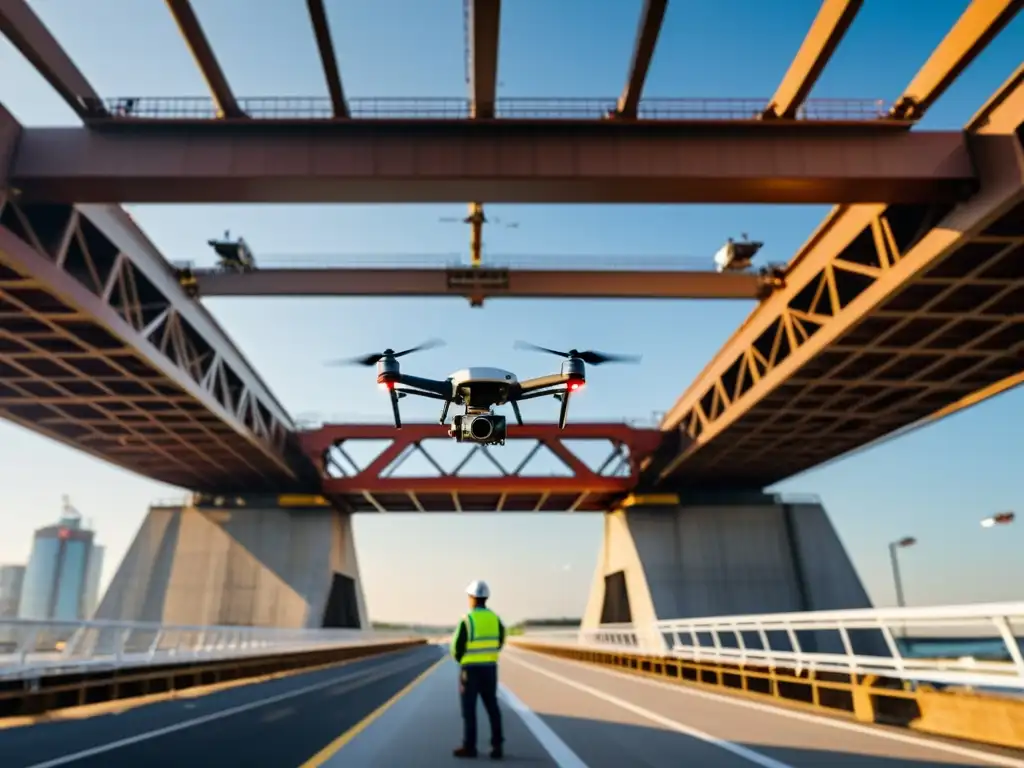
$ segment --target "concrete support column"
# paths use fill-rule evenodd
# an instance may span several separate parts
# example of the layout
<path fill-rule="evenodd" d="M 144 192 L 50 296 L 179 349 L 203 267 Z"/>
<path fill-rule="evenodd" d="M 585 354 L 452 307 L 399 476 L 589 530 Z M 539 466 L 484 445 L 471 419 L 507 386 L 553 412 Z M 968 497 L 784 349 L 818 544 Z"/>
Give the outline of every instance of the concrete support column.
<path fill-rule="evenodd" d="M 818 503 L 781 504 L 772 497 L 763 497 L 759 502 L 652 505 L 640 504 L 606 514 L 604 540 L 583 621 L 584 629 L 615 621 L 647 626 L 658 620 L 736 615 L 862 608 L 871 607 L 869 598 L 823 507 Z"/>
<path fill-rule="evenodd" d="M 369 626 L 356 555 L 350 517 L 327 508 L 279 508 L 263 503 L 259 506 L 240 506 L 230 509 L 188 507 L 152 507 L 95 613 L 97 619 L 162 622 L 166 624 L 258 626 L 308 628 L 328 626 L 362 628 Z"/>

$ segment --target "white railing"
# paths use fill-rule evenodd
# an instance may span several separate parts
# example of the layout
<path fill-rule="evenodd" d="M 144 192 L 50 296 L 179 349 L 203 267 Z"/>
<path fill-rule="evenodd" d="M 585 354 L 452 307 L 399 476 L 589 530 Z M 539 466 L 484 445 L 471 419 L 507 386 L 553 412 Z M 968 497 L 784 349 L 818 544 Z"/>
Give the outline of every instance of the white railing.
<path fill-rule="evenodd" d="M 332 629 L 290 629 L 232 626 L 182 626 L 135 622 L 101 621 L 43 621 L 0 618 L 0 679 L 19 679 L 100 669 L 182 663 L 199 659 L 212 660 L 270 653 L 293 652 L 354 645 L 368 645 L 414 637 L 410 633 Z"/>
<path fill-rule="evenodd" d="M 1021 638 L 1024 633 L 1024 603 L 999 603 L 960 606 L 791 613 L 660 621 L 651 626 L 605 625 L 596 629 L 533 631 L 518 640 L 547 642 L 603 650 L 618 650 L 685 659 L 696 662 L 736 664 L 772 668 L 879 676 L 941 685 L 1024 690 L 1024 660 Z"/>

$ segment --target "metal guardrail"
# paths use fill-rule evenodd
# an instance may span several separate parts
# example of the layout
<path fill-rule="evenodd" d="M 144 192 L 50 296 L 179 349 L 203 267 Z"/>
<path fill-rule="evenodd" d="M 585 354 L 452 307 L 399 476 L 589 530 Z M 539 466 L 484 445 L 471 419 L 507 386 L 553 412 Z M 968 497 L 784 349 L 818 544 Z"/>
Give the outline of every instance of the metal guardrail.
<path fill-rule="evenodd" d="M 805 671 L 869 675 L 950 686 L 1024 690 L 1024 659 L 1021 636 L 1024 631 L 1024 602 L 939 607 L 792 613 L 661 621 L 649 626 L 608 625 L 592 630 L 531 631 L 518 639 L 601 650 L 680 658 L 692 662 L 792 669 L 799 675 Z M 989 660 L 970 655 L 944 657 L 940 650 L 929 658 L 911 658 L 901 648 L 901 637 L 984 638 L 1004 660 Z M 879 654 L 875 648 L 887 648 L 888 654 Z M 816 648 L 837 648 L 818 652 Z M 858 647 L 872 650 L 860 653 Z"/>
<path fill-rule="evenodd" d="M 229 659 L 263 654 L 288 653 L 390 642 L 414 636 L 408 633 L 334 629 L 290 629 L 232 626 L 184 626 L 137 622 L 103 621 L 42 621 L 18 619 L 0 619 L 0 680 L 22 679 L 97 670 L 182 663 L 198 660 Z"/>
<path fill-rule="evenodd" d="M 637 114 L 640 120 L 752 120 L 760 118 L 771 99 L 767 98 L 658 98 L 641 100 Z M 375 119 L 468 119 L 471 114 L 471 100 L 464 98 L 442 98 L 360 98 L 347 100 L 350 114 L 354 118 Z M 515 98 L 497 99 L 496 118 L 599 120 L 613 114 L 617 107 L 617 97 L 602 98 Z M 220 116 L 211 97 L 117 97 L 103 100 L 107 113 L 116 119 L 211 120 Z M 258 119 L 335 120 L 332 101 L 326 97 L 247 97 L 238 99 L 239 106 L 248 118 Z M 879 99 L 810 99 L 798 110 L 797 119 L 811 121 L 873 121 L 887 117 L 889 103 Z"/>

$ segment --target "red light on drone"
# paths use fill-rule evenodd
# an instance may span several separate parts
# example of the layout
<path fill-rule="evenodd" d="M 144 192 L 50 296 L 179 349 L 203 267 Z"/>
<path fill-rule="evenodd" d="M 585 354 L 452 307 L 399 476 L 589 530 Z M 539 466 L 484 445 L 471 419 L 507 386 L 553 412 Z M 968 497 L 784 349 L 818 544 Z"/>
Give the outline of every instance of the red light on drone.
<path fill-rule="evenodd" d="M 572 379 L 567 382 L 567 387 L 568 391 L 573 392 L 577 391 L 584 386 L 584 380 Z"/>
<path fill-rule="evenodd" d="M 70 534 L 69 530 L 65 528 L 61 528 L 58 532 L 58 537 L 63 540 L 68 539 Z"/>

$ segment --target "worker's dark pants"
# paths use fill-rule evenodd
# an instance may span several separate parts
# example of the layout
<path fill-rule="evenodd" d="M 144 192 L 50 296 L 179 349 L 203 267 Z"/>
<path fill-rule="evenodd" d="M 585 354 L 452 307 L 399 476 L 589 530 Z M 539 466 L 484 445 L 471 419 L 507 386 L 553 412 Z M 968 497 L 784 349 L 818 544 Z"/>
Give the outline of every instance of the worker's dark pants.
<path fill-rule="evenodd" d="M 497 699 L 498 673 L 496 664 L 470 664 L 462 667 L 460 681 L 461 705 L 464 728 L 463 746 L 470 749 L 476 749 L 477 741 L 477 696 L 481 698 L 490 723 L 492 747 L 500 747 L 503 743 L 503 736 L 501 714 Z"/>

